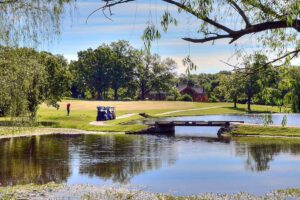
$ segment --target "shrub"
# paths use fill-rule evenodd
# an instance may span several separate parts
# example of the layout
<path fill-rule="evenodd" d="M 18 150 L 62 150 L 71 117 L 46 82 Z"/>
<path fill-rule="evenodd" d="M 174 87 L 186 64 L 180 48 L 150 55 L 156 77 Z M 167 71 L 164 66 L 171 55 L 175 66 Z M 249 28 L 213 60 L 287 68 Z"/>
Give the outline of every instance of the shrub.
<path fill-rule="evenodd" d="M 190 95 L 186 94 L 183 95 L 178 98 L 178 101 L 193 101 L 193 99 Z"/>
<path fill-rule="evenodd" d="M 125 97 L 121 100 L 126 101 L 132 101 L 132 98 L 128 97 Z"/>
<path fill-rule="evenodd" d="M 219 102 L 218 98 L 216 96 L 212 96 L 209 98 L 209 102 Z"/>
<path fill-rule="evenodd" d="M 175 100 L 173 96 L 167 96 L 166 99 L 168 101 L 174 101 Z"/>

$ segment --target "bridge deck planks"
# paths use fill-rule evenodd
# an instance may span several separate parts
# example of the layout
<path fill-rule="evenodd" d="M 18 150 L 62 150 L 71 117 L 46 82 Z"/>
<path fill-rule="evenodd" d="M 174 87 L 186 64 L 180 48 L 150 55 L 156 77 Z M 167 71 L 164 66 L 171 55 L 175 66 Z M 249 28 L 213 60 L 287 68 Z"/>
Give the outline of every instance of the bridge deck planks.
<path fill-rule="evenodd" d="M 149 124 L 149 125 L 162 127 L 171 126 L 228 126 L 233 123 L 244 123 L 244 121 L 158 121 L 154 123 L 156 124 Z"/>

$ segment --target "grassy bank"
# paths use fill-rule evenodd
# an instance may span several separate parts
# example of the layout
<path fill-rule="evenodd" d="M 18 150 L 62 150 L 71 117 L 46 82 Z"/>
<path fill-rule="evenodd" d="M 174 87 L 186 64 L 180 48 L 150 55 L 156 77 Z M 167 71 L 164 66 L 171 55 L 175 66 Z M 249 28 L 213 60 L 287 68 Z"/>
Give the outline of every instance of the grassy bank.
<path fill-rule="evenodd" d="M 300 199 L 300 190 L 292 188 L 291 189 L 277 190 L 273 191 L 261 196 L 246 193 L 226 194 L 220 194 L 208 193 L 196 195 L 188 196 L 176 196 L 165 194 L 153 193 L 140 190 L 132 190 L 125 188 L 100 187 L 88 185 L 75 185 L 69 186 L 58 184 L 52 183 L 44 185 L 28 185 L 8 187 L 4 187 L 0 188 L 0 199 L 61 199 L 88 199 L 92 200 L 96 199 L 109 200 L 122 200 L 126 199 L 137 200 L 212 200 L 217 199 L 221 200 L 225 199 L 244 200 L 256 200 L 291 199 Z"/>
<path fill-rule="evenodd" d="M 138 131 L 145 129 L 146 125 L 123 125 L 127 122 L 134 120 L 141 119 L 144 117 L 139 116 L 138 113 L 146 113 L 153 117 L 181 116 L 202 115 L 227 114 L 247 114 L 246 105 L 238 105 L 238 109 L 234 109 L 232 103 L 210 103 L 188 102 L 160 101 L 130 101 L 126 102 L 116 101 L 98 101 L 76 100 L 65 100 L 60 103 L 60 109 L 56 109 L 52 107 L 48 107 L 47 105 L 41 105 L 38 111 L 37 118 L 39 123 L 39 127 L 66 128 L 86 130 L 87 131 L 121 132 Z M 96 120 L 96 107 L 100 105 L 103 106 L 112 106 L 116 107 L 118 117 L 127 114 L 136 114 L 130 117 L 104 122 L 104 125 L 98 126 L 90 125 L 89 123 Z M 253 112 L 279 112 L 279 109 L 276 107 L 252 105 Z M 66 111 L 66 104 L 71 102 L 71 112 L 70 116 L 67 116 Z M 0 134 L 6 134 L 8 129 L 2 126 L 0 129 Z M 0 123 L 10 119 L 0 118 Z"/>
<path fill-rule="evenodd" d="M 234 129 L 231 133 L 231 135 L 236 136 L 269 136 L 288 137 L 300 137 L 300 128 L 294 128 L 274 126 L 266 126 L 268 127 L 262 126 L 256 126 L 258 125 L 253 126 L 245 125 L 241 125 L 243 126 L 239 126 L 235 131 Z"/>
<path fill-rule="evenodd" d="M 243 114 L 247 112 L 246 105 L 238 105 L 238 109 L 233 109 L 231 103 L 210 103 L 188 102 L 158 101 L 131 101 L 127 102 L 109 101 L 93 101 L 71 100 L 61 102 L 59 110 L 43 105 L 40 108 L 38 114 L 38 121 L 44 124 L 59 128 L 74 128 L 92 131 L 108 131 L 112 132 L 127 131 L 138 131 L 144 129 L 145 125 L 123 125 L 123 123 L 142 118 L 138 113 L 146 113 L 151 116 L 155 117 L 174 116 L 201 115 L 224 114 Z M 100 105 L 103 106 L 116 106 L 117 116 L 120 116 L 131 113 L 135 113 L 136 115 L 126 118 L 104 122 L 104 126 L 95 126 L 88 124 L 91 122 L 96 120 L 96 107 Z M 253 112 L 279 112 L 278 108 L 274 107 L 261 106 L 253 105 Z M 65 108 L 69 101 L 71 104 L 71 115 L 67 117 Z"/>

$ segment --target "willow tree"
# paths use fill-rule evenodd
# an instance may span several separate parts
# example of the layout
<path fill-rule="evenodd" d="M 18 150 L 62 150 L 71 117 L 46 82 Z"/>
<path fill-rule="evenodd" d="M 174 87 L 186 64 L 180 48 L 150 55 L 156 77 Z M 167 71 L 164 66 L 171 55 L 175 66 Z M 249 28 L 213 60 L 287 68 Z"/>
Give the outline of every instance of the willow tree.
<path fill-rule="evenodd" d="M 69 73 L 66 60 L 60 56 L 55 56 L 49 53 L 44 52 L 40 53 L 32 49 L 26 48 L 20 48 L 0 47 L 0 110 L 2 115 L 12 117 L 12 119 L 21 119 L 22 121 L 35 120 L 36 114 L 38 107 L 41 103 L 47 103 L 48 105 L 57 106 L 57 102 L 64 96 L 69 89 L 71 75 Z"/>
<path fill-rule="evenodd" d="M 38 105 L 43 102 L 56 106 L 56 103 L 64 93 L 67 83 L 66 65 L 66 61 L 62 58 L 45 53 L 40 54 L 32 49 L 16 49 L 0 46 L 0 115 L 8 115 L 13 118 L 17 116 L 27 116 L 34 120 Z M 65 11 L 67 4 L 72 4 L 74 0 L 0 0 L 0 45 L 7 46 L 31 46 L 35 47 L 41 43 L 50 42 L 56 36 L 60 34 L 61 26 L 61 19 Z"/>
<path fill-rule="evenodd" d="M 255 36 L 258 43 L 258 47 L 260 51 L 265 50 L 268 54 L 272 53 L 273 58 L 269 59 L 268 64 L 280 61 L 288 61 L 297 56 L 300 51 L 300 42 L 299 38 L 300 28 L 300 0 L 160 0 L 174 6 L 179 9 L 177 14 L 169 12 L 167 7 L 161 18 L 161 25 L 164 31 L 167 31 L 170 24 L 178 24 L 180 19 L 179 14 L 182 13 L 188 14 L 198 20 L 197 31 L 198 37 L 193 38 L 189 37 L 182 38 L 183 40 L 194 43 L 201 43 L 214 42 L 223 39 L 227 39 L 228 43 L 232 44 L 244 38 L 249 38 Z M 151 44 L 150 42 L 160 37 L 159 29 L 150 21 L 144 33 L 145 44 L 149 47 Z M 95 11 L 99 10 L 106 11 L 112 14 L 112 10 L 114 6 L 138 0 L 103 0 L 104 4 Z M 185 60 L 187 64 L 191 63 L 191 60 L 188 58 Z M 195 67 L 190 64 L 189 67 Z"/>
<path fill-rule="evenodd" d="M 65 4 L 72 4 L 73 0 L 5 0 L 0 0 L 0 44 L 5 45 L 13 45 L 24 44 L 28 45 L 35 46 L 42 42 L 51 41 L 55 35 L 59 35 L 61 26 L 61 18 L 64 13 L 66 7 Z"/>

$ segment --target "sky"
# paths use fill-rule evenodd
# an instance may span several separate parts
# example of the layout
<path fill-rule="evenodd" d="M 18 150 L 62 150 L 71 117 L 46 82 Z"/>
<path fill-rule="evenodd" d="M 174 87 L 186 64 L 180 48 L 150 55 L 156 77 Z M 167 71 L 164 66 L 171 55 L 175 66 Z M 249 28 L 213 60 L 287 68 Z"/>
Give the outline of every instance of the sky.
<path fill-rule="evenodd" d="M 87 20 L 88 15 L 103 4 L 98 0 L 79 0 L 73 13 L 67 12 L 63 18 L 62 23 L 62 32 L 58 40 L 49 46 L 41 48 L 56 54 L 62 54 L 69 60 L 77 60 L 77 51 L 85 50 L 89 48 L 95 48 L 104 43 L 108 44 L 114 41 L 121 40 L 128 40 L 134 48 L 141 49 L 144 47 L 141 37 L 148 21 L 160 27 L 160 19 L 163 12 L 167 9 L 172 13 L 176 14 L 179 23 L 176 27 L 171 25 L 167 33 L 162 33 L 161 39 L 152 43 L 152 53 L 157 53 L 163 58 L 170 57 L 178 63 L 177 74 L 185 73 L 186 68 L 182 63 L 183 58 L 190 56 L 192 60 L 197 66 L 197 70 L 191 72 L 196 74 L 201 73 L 216 73 L 222 70 L 232 70 L 232 68 L 221 61 L 236 63 L 235 45 L 228 44 L 228 40 L 222 40 L 215 42 L 215 44 L 210 43 L 200 44 L 189 43 L 181 39 L 183 37 L 199 37 L 196 32 L 197 26 L 199 26 L 199 20 L 189 15 L 183 14 L 177 15 L 177 8 L 167 4 L 159 0 L 144 0 L 124 4 L 114 7 L 112 10 L 113 15 L 108 19 L 101 11 L 94 14 Z M 251 48 L 255 46 L 255 39 L 251 38 L 241 38 L 237 44 L 246 48 Z"/>

